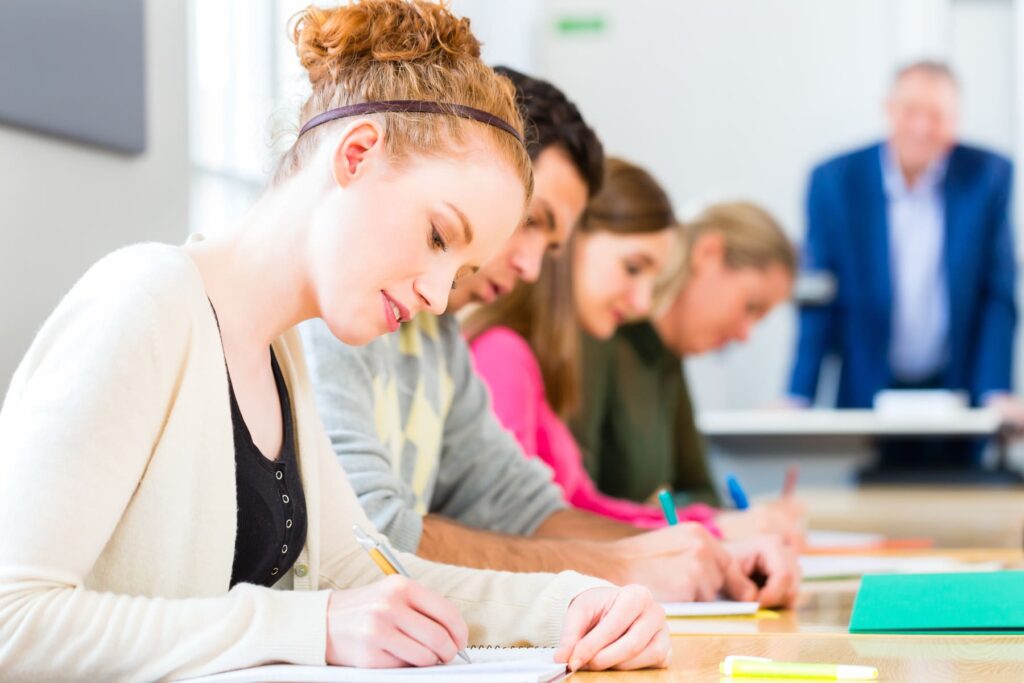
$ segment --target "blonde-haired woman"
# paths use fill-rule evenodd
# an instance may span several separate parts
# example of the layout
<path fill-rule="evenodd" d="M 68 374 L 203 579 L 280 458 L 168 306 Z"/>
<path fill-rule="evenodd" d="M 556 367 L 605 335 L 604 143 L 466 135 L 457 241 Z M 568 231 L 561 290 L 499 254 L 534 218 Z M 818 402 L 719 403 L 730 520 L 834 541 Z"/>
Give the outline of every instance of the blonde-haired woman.
<path fill-rule="evenodd" d="M 581 354 L 582 402 L 571 423 L 574 435 L 588 456 L 588 468 L 603 493 L 635 501 L 648 500 L 659 488 L 668 487 L 685 498 L 716 502 L 681 363 L 682 358 L 746 340 L 753 326 L 790 294 L 796 268 L 796 255 L 787 237 L 773 218 L 760 207 L 743 201 L 712 205 L 690 221 L 680 224 L 673 256 L 657 286 L 654 317 L 620 327 L 611 340 L 591 333 L 583 336 Z M 714 518 L 726 539 L 763 532 L 782 533 L 793 543 L 801 542 L 802 509 L 797 501 L 787 499 L 765 506 L 756 506 L 746 513 L 724 512 Z"/>
<path fill-rule="evenodd" d="M 564 421 L 589 401 L 586 385 L 580 390 L 580 369 L 577 364 L 578 329 L 600 338 L 610 338 L 623 322 L 651 314 L 655 287 L 677 240 L 676 221 L 667 194 L 650 174 L 638 166 L 619 159 L 608 159 L 601 191 L 591 200 L 563 258 L 548 258 L 537 284 L 522 284 L 510 295 L 476 311 L 465 324 L 477 370 L 490 387 L 494 409 L 505 426 L 517 437 L 525 452 L 548 463 L 571 505 L 646 529 L 666 525 L 660 509 L 599 491 L 584 467 L 582 454 Z M 757 598 L 768 604 L 788 603 L 795 594 L 797 572 L 794 557 L 773 539 L 758 538 L 743 533 L 743 544 L 731 548 L 748 574 L 757 566 L 771 578 Z M 721 536 L 717 510 L 699 503 L 682 509 L 680 519 L 700 523 Z M 718 584 L 705 599 L 713 599 L 724 587 Z M 582 368 L 584 378 L 590 369 Z"/>
<path fill-rule="evenodd" d="M 575 573 L 510 575 L 455 568 L 401 556 L 416 581 L 382 576 L 353 538 L 353 523 L 373 532 L 333 454 L 315 409 L 294 325 L 319 316 L 342 341 L 360 344 L 393 329 L 419 311 L 443 312 L 453 280 L 493 255 L 521 221 L 533 180 L 511 85 L 479 61 L 479 45 L 467 25 L 441 5 L 420 0 L 365 0 L 342 8 L 305 10 L 296 21 L 295 38 L 314 90 L 301 112 L 302 130 L 270 187 L 237 230 L 183 247 L 151 244 L 128 247 L 101 260 L 74 286 L 44 325 L 14 376 L 0 416 L 0 676 L 5 680 L 147 680 L 191 676 L 272 662 L 372 666 L 426 665 L 449 660 L 467 643 L 562 645 L 556 656 L 574 668 L 641 667 L 666 663 L 669 642 L 661 611 L 644 588 L 617 589 Z"/>

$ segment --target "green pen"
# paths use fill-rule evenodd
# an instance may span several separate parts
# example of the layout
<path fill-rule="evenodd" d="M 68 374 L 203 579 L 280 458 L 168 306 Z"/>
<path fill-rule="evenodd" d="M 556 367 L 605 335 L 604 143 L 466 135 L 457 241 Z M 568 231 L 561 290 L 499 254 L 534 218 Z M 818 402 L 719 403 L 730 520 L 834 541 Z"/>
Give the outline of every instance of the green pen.
<path fill-rule="evenodd" d="M 728 656 L 720 665 L 720 673 L 725 676 L 748 677 L 758 677 L 799 678 L 833 680 L 873 680 L 878 678 L 878 668 L 866 666 L 784 662 L 777 662 L 767 658 L 740 656 Z"/>

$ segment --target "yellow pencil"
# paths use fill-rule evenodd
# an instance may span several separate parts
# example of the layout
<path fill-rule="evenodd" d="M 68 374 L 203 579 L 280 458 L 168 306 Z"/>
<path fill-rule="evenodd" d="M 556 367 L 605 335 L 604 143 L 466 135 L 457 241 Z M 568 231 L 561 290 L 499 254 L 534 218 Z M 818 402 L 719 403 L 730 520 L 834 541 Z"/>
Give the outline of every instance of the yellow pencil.
<path fill-rule="evenodd" d="M 385 575 L 393 575 L 397 574 L 405 577 L 411 578 L 394 555 L 386 545 L 379 543 L 354 523 L 353 531 L 358 543 L 366 550 L 373 561 Z M 472 663 L 464 649 L 456 654 L 468 663 Z"/>

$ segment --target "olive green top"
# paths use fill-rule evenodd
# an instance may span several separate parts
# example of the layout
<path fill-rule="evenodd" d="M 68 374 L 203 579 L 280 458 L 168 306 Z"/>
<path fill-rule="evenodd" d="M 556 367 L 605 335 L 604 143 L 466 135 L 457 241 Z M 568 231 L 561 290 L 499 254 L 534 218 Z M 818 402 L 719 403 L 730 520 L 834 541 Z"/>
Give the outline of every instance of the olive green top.
<path fill-rule="evenodd" d="M 602 492 L 609 495 L 644 502 L 661 487 L 670 487 L 686 502 L 718 503 L 709 473 L 703 441 L 697 429 L 681 360 L 665 347 L 651 323 L 643 322 L 623 326 L 611 340 L 603 341 L 581 334 L 581 394 L 579 407 L 569 423 L 582 451 L 586 468 Z"/>

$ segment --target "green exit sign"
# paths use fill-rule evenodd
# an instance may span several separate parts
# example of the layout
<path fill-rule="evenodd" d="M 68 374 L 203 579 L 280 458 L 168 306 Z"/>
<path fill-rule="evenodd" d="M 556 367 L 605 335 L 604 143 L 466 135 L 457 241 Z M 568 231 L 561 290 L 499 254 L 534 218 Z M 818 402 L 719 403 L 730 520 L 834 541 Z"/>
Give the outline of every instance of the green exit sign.
<path fill-rule="evenodd" d="M 560 17 L 556 22 L 556 30 L 562 34 L 601 34 L 606 30 L 607 23 L 604 17 L 599 15 L 572 15 Z"/>

